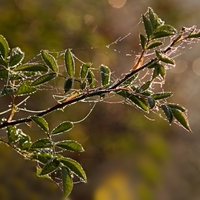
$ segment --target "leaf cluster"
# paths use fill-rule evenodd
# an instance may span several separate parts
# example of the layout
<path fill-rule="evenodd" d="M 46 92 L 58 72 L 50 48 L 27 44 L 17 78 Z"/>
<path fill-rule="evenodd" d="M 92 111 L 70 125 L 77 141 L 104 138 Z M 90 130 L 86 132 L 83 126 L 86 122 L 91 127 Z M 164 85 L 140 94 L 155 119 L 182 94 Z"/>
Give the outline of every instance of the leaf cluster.
<path fill-rule="evenodd" d="M 69 195 L 73 188 L 73 182 L 74 176 L 79 178 L 82 183 L 87 181 L 86 175 L 80 163 L 73 159 L 63 155 L 66 151 L 82 153 L 84 150 L 81 144 L 73 140 L 58 140 L 56 136 L 67 132 L 74 128 L 74 123 L 65 119 L 51 130 L 45 116 L 52 112 L 66 107 L 78 102 L 92 102 L 96 103 L 114 95 L 120 97 L 124 103 L 137 109 L 145 113 L 153 112 L 165 118 L 170 124 L 174 122 L 191 132 L 191 129 L 187 117 L 187 112 L 184 107 L 176 103 L 171 103 L 167 101 L 174 93 L 170 91 L 165 91 L 163 86 L 159 92 L 154 89 L 155 84 L 164 85 L 167 71 L 169 67 L 175 66 L 175 61 L 171 58 L 174 52 L 174 48 L 186 41 L 197 40 L 200 38 L 200 31 L 194 27 L 190 28 L 185 28 L 178 32 L 173 26 L 167 24 L 159 18 L 152 8 L 148 8 L 147 13 L 142 16 L 144 28 L 144 33 L 140 35 L 141 52 L 137 59 L 133 69 L 116 79 L 112 75 L 110 68 L 102 63 L 97 70 L 94 68 L 91 62 L 80 62 L 73 53 L 71 49 L 67 49 L 59 54 L 63 63 L 58 65 L 58 57 L 55 57 L 53 53 L 46 50 L 41 50 L 38 61 L 24 63 L 25 53 L 18 47 L 10 48 L 6 39 L 0 34 L 0 79 L 3 84 L 0 90 L 0 97 L 7 96 L 11 97 L 12 101 L 10 108 L 4 112 L 10 115 L 6 118 L 2 118 L 1 129 L 6 129 L 7 135 L 7 140 L 0 137 L 0 141 L 13 149 L 25 158 L 37 162 L 37 175 L 51 180 L 61 187 L 65 196 Z M 13 119 L 16 113 L 21 111 L 20 105 L 28 100 L 35 93 L 41 91 L 50 89 L 54 82 L 62 82 L 61 95 L 52 94 L 56 101 L 54 105 L 39 112 L 35 112 L 27 117 L 23 118 Z M 33 142 L 31 136 L 17 126 L 23 123 L 31 125 L 36 124 L 46 136 Z M 21 103 L 16 103 L 17 96 L 23 96 L 24 98 Z M 147 75 L 146 79 L 142 79 L 140 74 L 146 70 Z M 165 37 L 170 37 L 169 44 L 166 45 Z"/>

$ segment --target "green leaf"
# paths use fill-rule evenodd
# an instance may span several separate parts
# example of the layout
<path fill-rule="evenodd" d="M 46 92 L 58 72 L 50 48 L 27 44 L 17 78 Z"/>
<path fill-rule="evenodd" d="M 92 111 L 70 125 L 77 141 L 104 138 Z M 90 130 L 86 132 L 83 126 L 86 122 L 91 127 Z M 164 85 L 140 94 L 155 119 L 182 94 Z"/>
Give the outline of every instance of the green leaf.
<path fill-rule="evenodd" d="M 159 60 L 168 64 L 170 64 L 174 65 L 175 64 L 174 60 L 170 58 L 164 54 L 160 52 L 156 51 L 156 55 Z"/>
<path fill-rule="evenodd" d="M 31 138 L 27 135 L 25 133 L 21 132 L 19 138 L 20 136 L 19 142 L 19 146 L 21 150 L 29 150 L 30 147 L 32 143 L 31 142 Z"/>
<path fill-rule="evenodd" d="M 42 50 L 41 52 L 41 56 L 44 62 L 53 72 L 57 73 L 59 69 L 58 68 L 57 62 L 56 62 L 55 58 L 51 55 L 45 50 Z"/>
<path fill-rule="evenodd" d="M 42 138 L 42 139 L 37 140 L 31 145 L 31 149 L 44 148 L 52 147 L 52 141 L 50 139 L 46 138 Z"/>
<path fill-rule="evenodd" d="M 139 88 L 143 91 L 147 90 L 150 86 L 151 85 L 151 81 L 148 81 L 146 82 Z"/>
<path fill-rule="evenodd" d="M 169 36 L 174 35 L 178 32 L 177 31 L 173 26 L 165 24 L 165 25 L 160 26 L 156 28 L 156 29 L 153 33 L 151 37 L 151 39 L 162 38 L 160 37 L 165 37 Z"/>
<path fill-rule="evenodd" d="M 144 26 L 146 33 L 148 40 L 152 34 L 152 26 L 148 18 L 144 15 L 142 16 L 143 20 Z"/>
<path fill-rule="evenodd" d="M 49 131 L 49 127 L 48 122 L 42 117 L 35 116 L 31 117 L 31 119 L 32 120 L 43 130 L 48 133 Z"/>
<path fill-rule="evenodd" d="M 51 134 L 54 135 L 60 134 L 60 133 L 68 131 L 72 129 L 73 127 L 73 123 L 69 121 L 66 121 L 59 124 L 59 125 L 52 130 Z"/>
<path fill-rule="evenodd" d="M 74 82 L 74 78 L 69 78 L 65 80 L 64 87 L 64 91 L 65 93 L 69 91 L 73 86 Z"/>
<path fill-rule="evenodd" d="M 43 75 L 39 77 L 35 80 L 32 82 L 31 86 L 36 86 L 41 84 L 46 83 L 52 80 L 56 77 L 56 73 L 50 73 Z"/>
<path fill-rule="evenodd" d="M 54 180 L 47 174 L 42 176 L 40 174 L 42 170 L 41 168 L 36 166 L 36 176 L 40 178 L 44 178 L 52 181 Z"/>
<path fill-rule="evenodd" d="M 165 99 L 170 97 L 174 94 L 171 92 L 157 92 L 159 93 L 153 93 L 155 94 L 151 95 L 153 99 L 154 98 L 156 100 Z"/>
<path fill-rule="evenodd" d="M 94 73 L 90 70 L 88 72 L 87 79 L 90 86 L 90 88 L 94 88 L 95 86 L 95 77 Z"/>
<path fill-rule="evenodd" d="M 111 73 L 110 69 L 106 66 L 105 65 L 101 65 L 100 67 L 101 79 L 101 84 L 102 86 L 106 86 L 110 84 L 110 77 Z"/>
<path fill-rule="evenodd" d="M 153 41 L 155 42 L 151 42 L 151 43 L 147 45 L 146 49 L 151 49 L 159 46 L 163 44 L 162 42 L 158 41 Z"/>
<path fill-rule="evenodd" d="M 19 137 L 17 132 L 17 128 L 14 126 L 8 126 L 7 129 L 8 138 L 9 142 L 16 142 L 17 141 Z"/>
<path fill-rule="evenodd" d="M 73 181 L 70 174 L 69 170 L 65 167 L 62 167 L 62 181 L 63 189 L 63 193 L 65 197 L 69 196 L 69 195 L 71 192 L 73 188 Z"/>
<path fill-rule="evenodd" d="M 165 114 L 170 124 L 171 124 L 173 120 L 173 116 L 172 113 L 171 108 L 170 108 L 167 106 L 163 104 L 162 106 L 161 104 L 161 107 Z"/>
<path fill-rule="evenodd" d="M 58 160 L 56 159 L 58 158 L 53 158 L 55 159 L 51 159 L 48 163 L 46 163 L 41 172 L 40 175 L 45 175 L 51 173 L 56 170 L 59 166 L 60 165 L 60 161 Z"/>
<path fill-rule="evenodd" d="M 4 95 L 12 95 L 16 94 L 16 89 L 14 88 L 10 85 L 4 85 L 3 89 L 2 89 L 1 93 L 2 97 Z"/>
<path fill-rule="evenodd" d="M 93 65 L 90 63 L 85 63 L 81 66 L 80 71 L 80 78 L 82 79 L 86 79 L 87 75 L 88 75 L 88 72 L 89 68 Z"/>
<path fill-rule="evenodd" d="M 163 65 L 159 65 L 158 70 L 159 68 L 159 73 L 164 80 L 166 73 L 165 67 Z"/>
<path fill-rule="evenodd" d="M 0 53 L 0 67 L 1 65 L 7 67 L 8 66 L 7 61 L 4 57 L 3 59 L 3 57 Z"/>
<path fill-rule="evenodd" d="M 149 17 L 151 24 L 153 28 L 154 29 L 155 29 L 159 26 L 164 24 L 164 20 L 163 22 L 158 16 L 153 10 L 153 9 L 149 7 L 148 9 Z"/>
<path fill-rule="evenodd" d="M 32 158 L 36 160 L 41 162 L 41 163 L 45 164 L 50 160 L 52 159 L 52 154 L 47 153 L 35 152 L 34 151 Z"/>
<path fill-rule="evenodd" d="M 127 98 L 131 100 L 136 106 L 137 107 L 142 110 L 146 112 L 148 112 L 149 111 L 147 103 L 143 98 L 137 96 L 132 94 L 128 94 Z"/>
<path fill-rule="evenodd" d="M 15 47 L 17 48 L 13 48 L 10 53 L 10 56 L 9 65 L 12 66 L 12 67 L 17 65 L 21 63 L 21 62 L 24 58 L 24 51 L 23 53 L 19 47 Z"/>
<path fill-rule="evenodd" d="M 22 82 L 22 83 L 19 87 L 17 91 L 17 95 L 19 96 L 32 94 L 33 93 L 36 91 L 36 88 L 31 86 L 31 82 L 29 81 L 26 81 Z"/>
<path fill-rule="evenodd" d="M 64 57 L 66 70 L 67 74 L 71 77 L 74 77 L 75 73 L 75 64 L 73 56 L 70 49 L 67 49 L 65 52 Z"/>
<path fill-rule="evenodd" d="M 70 151 L 79 152 L 83 152 L 84 150 L 81 144 L 80 145 L 77 141 L 69 140 L 63 140 L 65 141 L 60 141 L 55 143 L 55 145 L 62 148 Z"/>
<path fill-rule="evenodd" d="M 167 106 L 171 108 L 177 109 L 183 112 L 187 111 L 186 110 L 184 107 L 178 104 L 172 103 L 168 103 Z"/>
<path fill-rule="evenodd" d="M 20 65 L 14 68 L 14 71 L 32 71 L 36 72 L 40 71 L 44 72 L 43 71 L 45 72 L 49 70 L 48 69 L 45 65 L 37 63 L 29 63 L 21 65 Z"/>
<path fill-rule="evenodd" d="M 200 38 L 200 31 L 196 33 L 190 33 L 188 37 L 189 38 Z"/>
<path fill-rule="evenodd" d="M 7 79 L 8 77 L 8 70 L 2 69 L 0 71 L 0 79 Z"/>
<path fill-rule="evenodd" d="M 0 53 L 3 57 L 5 60 L 7 58 L 9 50 L 9 46 L 7 41 L 1 34 L 0 37 Z"/>
<path fill-rule="evenodd" d="M 142 49 L 146 49 L 147 40 L 145 36 L 141 34 L 140 35 L 140 41 L 142 48 Z"/>
<path fill-rule="evenodd" d="M 181 110 L 173 108 L 171 108 L 171 111 L 175 119 L 186 129 L 190 132 L 192 132 L 192 131 L 189 124 L 188 120 L 186 116 Z"/>
<path fill-rule="evenodd" d="M 148 98 L 148 102 L 149 106 L 151 109 L 155 107 L 155 99 L 149 96 Z"/>
<path fill-rule="evenodd" d="M 72 159 L 68 158 L 65 158 L 63 157 L 58 160 L 65 165 L 65 167 L 69 168 L 70 170 L 82 180 L 85 182 L 87 182 L 87 178 L 85 172 L 80 164 L 76 161 Z"/>

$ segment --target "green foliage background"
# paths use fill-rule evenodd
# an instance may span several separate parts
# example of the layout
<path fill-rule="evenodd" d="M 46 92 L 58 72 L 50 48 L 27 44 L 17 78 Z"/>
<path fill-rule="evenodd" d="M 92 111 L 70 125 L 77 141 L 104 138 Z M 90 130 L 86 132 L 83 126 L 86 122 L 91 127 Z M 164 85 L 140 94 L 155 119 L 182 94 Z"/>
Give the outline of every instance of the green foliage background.
<path fill-rule="evenodd" d="M 198 61 L 200 45 L 193 45 L 192 49 L 183 49 L 182 55 L 176 58 L 178 68 L 168 71 L 166 88 L 175 92 L 173 99 L 188 108 L 188 115 L 194 134 L 189 134 L 176 125 L 168 126 L 168 123 L 153 115 L 147 117 L 157 120 L 155 122 L 146 118 L 138 111 L 121 104 L 99 104 L 87 120 L 75 127 L 72 132 L 63 137 L 74 139 L 81 143 L 86 151 L 80 155 L 73 155 L 83 166 L 88 176 L 88 184 L 76 184 L 70 198 L 74 200 L 92 199 L 97 200 L 101 199 L 110 200 L 112 195 L 117 194 L 119 200 L 139 199 L 143 200 L 158 199 L 174 199 L 179 200 L 196 199 L 200 198 L 199 185 L 200 187 L 199 158 L 200 148 L 198 143 L 200 139 L 198 135 L 199 131 L 199 98 L 200 94 L 199 85 L 199 75 L 197 70 L 194 66 L 194 61 L 200 65 L 200 61 Z M 19 0 L 1 0 L 0 13 L 0 34 L 4 35 L 12 47 L 19 46 L 26 54 L 27 61 L 35 57 L 42 48 L 54 51 L 59 51 L 70 47 L 77 57 L 85 61 L 92 61 L 95 67 L 102 63 L 107 64 L 117 74 L 127 71 L 133 67 L 134 56 L 140 51 L 138 33 L 140 32 L 138 24 L 142 13 L 146 11 L 148 6 L 152 7 L 157 14 L 168 23 L 178 28 L 199 23 L 198 12 L 199 2 L 186 0 L 184 4 L 177 0 L 170 1 L 128 0 L 122 8 L 118 9 L 111 6 L 107 0 L 96 1 L 92 0 L 59 0 L 37 0 L 33 1 Z M 0 199 L 31 199 L 61 199 L 61 191 L 53 184 L 46 180 L 42 181 L 35 177 L 35 166 L 24 160 L 10 149 L 1 144 L 0 149 Z M 85 116 L 91 107 L 79 104 L 70 108 L 66 119 L 73 120 L 78 120 Z M 46 108 L 50 103 L 46 92 L 46 100 L 35 106 L 35 101 L 41 97 L 37 96 L 28 106 L 36 108 Z M 112 45 L 109 49 L 105 47 L 120 37 L 124 36 L 131 32 L 129 36 L 116 45 Z M 36 140 L 40 135 L 40 130 L 34 126 L 32 133 Z M 55 115 L 51 115 L 53 128 L 56 123 Z M 0 109 L 4 110 L 4 102 L 0 102 Z M 63 117 L 57 114 L 56 118 Z M 10 99 L 4 99 L 5 103 Z"/>

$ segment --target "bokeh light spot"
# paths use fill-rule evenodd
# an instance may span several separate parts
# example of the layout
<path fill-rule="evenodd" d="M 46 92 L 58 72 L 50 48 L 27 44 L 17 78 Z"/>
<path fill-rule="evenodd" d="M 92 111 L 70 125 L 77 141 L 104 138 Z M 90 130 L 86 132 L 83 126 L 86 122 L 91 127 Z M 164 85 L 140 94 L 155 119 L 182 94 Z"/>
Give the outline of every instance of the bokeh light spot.
<path fill-rule="evenodd" d="M 195 74 L 200 75 L 200 57 L 195 60 L 194 61 L 192 67 L 193 70 Z"/>
<path fill-rule="evenodd" d="M 173 69 L 172 68 L 170 72 L 178 74 L 178 73 L 182 73 L 186 70 L 187 66 L 187 62 L 186 62 L 182 60 L 178 60 L 176 61 L 176 65 Z"/>
<path fill-rule="evenodd" d="M 127 0 L 108 0 L 109 4 L 114 8 L 118 8 L 118 9 L 123 7 L 126 3 Z"/>

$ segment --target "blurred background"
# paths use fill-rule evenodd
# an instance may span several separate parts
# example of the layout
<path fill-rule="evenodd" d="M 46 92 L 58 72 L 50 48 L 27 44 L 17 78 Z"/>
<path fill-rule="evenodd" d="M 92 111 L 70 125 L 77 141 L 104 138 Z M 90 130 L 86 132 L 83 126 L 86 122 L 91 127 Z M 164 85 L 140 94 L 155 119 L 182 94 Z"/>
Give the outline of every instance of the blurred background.
<path fill-rule="evenodd" d="M 76 184 L 70 196 L 70 200 L 189 200 L 200 200 L 200 138 L 199 134 L 200 108 L 199 100 L 200 96 L 200 44 L 192 44 L 191 48 L 182 49 L 181 55 L 176 58 L 177 68 L 168 71 L 165 87 L 166 92 L 171 90 L 176 94 L 169 100 L 178 103 L 188 108 L 188 117 L 194 134 L 188 132 L 176 125 L 169 126 L 167 122 L 152 114 L 147 116 L 131 107 L 120 104 L 113 104 L 99 103 L 91 114 L 84 122 L 77 124 L 71 132 L 63 136 L 66 139 L 75 139 L 83 145 L 85 152 L 74 156 L 83 166 L 88 176 L 88 184 L 81 183 Z M 133 65 L 136 54 L 140 51 L 138 34 L 141 30 L 141 14 L 144 14 L 149 6 L 165 21 L 178 29 L 189 26 L 200 24 L 200 0 L 170 0 L 166 1 L 158 0 L 47 0 L 36 0 L 32 1 L 24 0 L 0 0 L 0 32 L 8 41 L 11 47 L 19 46 L 26 54 L 25 61 L 29 61 L 37 56 L 42 48 L 52 51 L 61 51 L 67 48 L 72 48 L 73 53 L 80 59 L 86 62 L 90 61 L 97 67 L 102 63 L 108 65 L 117 76 L 130 70 Z M 62 199 L 62 193 L 54 184 L 44 179 L 40 179 L 35 176 L 35 164 L 25 160 L 10 149 L 1 144 L 0 149 L 0 199 L 5 200 L 19 199 L 24 200 L 49 200 Z M 87 114 L 92 105 L 78 104 L 69 109 L 65 115 L 50 116 L 52 128 L 59 118 L 74 121 L 79 120 Z M 49 103 L 48 96 L 43 95 L 27 102 L 27 106 L 45 109 Z M 30 133 L 35 138 L 40 137 L 40 130 L 36 128 Z M 120 38 L 125 37 L 122 41 L 112 45 L 108 48 L 105 47 Z M 0 107 L 8 104 L 8 98 L 0 103 Z"/>

